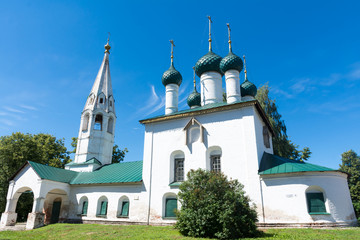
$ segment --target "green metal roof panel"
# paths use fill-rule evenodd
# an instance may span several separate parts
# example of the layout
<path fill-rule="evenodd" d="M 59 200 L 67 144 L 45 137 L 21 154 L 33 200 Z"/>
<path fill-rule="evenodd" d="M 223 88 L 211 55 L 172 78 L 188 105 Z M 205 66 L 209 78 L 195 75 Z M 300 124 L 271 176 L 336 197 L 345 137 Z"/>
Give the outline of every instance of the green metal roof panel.
<path fill-rule="evenodd" d="M 79 173 L 77 172 L 63 169 L 49 166 L 34 162 L 28 161 L 31 166 L 39 176 L 41 179 L 45 179 L 66 183 L 70 183 L 70 181 Z"/>
<path fill-rule="evenodd" d="M 114 164 L 106 165 L 93 172 L 79 172 L 77 176 L 69 184 L 94 184 L 117 183 L 138 182 L 142 181 L 142 161 L 136 161 L 134 162 L 127 162 Z"/>
<path fill-rule="evenodd" d="M 94 157 L 90 159 L 85 162 L 87 164 L 97 164 L 101 166 L 103 164 Z"/>
<path fill-rule="evenodd" d="M 98 169 L 93 172 L 77 172 L 49 166 L 29 161 L 30 165 L 41 178 L 65 183 L 74 184 L 93 184 L 116 183 L 121 183 L 138 182 L 142 181 L 142 161 L 128 162 L 113 164 L 106 165 Z"/>
<path fill-rule="evenodd" d="M 336 171 L 336 170 L 329 168 L 313 164 L 298 161 L 284 158 L 271 154 L 264 152 L 260 165 L 259 172 L 260 175 L 271 174 L 289 173 L 298 172 L 321 171 Z"/>

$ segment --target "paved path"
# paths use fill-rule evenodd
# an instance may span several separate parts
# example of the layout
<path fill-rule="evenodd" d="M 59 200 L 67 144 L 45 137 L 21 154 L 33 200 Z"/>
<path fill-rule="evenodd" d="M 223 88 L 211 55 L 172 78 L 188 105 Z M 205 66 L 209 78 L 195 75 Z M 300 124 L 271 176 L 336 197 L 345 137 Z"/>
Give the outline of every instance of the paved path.
<path fill-rule="evenodd" d="M 6 230 L 14 231 L 18 231 L 25 230 L 26 226 L 26 222 L 24 223 L 18 223 L 14 226 L 5 226 L 7 227 L 0 228 L 0 231 L 8 231 Z"/>

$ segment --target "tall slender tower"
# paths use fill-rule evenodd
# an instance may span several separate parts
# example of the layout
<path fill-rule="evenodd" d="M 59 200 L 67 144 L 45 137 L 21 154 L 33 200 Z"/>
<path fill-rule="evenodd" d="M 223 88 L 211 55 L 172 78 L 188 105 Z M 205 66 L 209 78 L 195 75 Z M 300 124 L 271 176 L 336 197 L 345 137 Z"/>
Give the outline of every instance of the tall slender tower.
<path fill-rule="evenodd" d="M 103 60 L 96 78 L 81 115 L 81 122 L 78 137 L 77 147 L 74 162 L 68 165 L 67 168 L 76 171 L 91 171 L 105 164 L 110 164 L 112 159 L 112 153 L 114 141 L 114 133 L 116 118 L 114 100 L 109 65 L 109 57 L 110 51 L 109 38 L 105 48 L 105 52 Z"/>

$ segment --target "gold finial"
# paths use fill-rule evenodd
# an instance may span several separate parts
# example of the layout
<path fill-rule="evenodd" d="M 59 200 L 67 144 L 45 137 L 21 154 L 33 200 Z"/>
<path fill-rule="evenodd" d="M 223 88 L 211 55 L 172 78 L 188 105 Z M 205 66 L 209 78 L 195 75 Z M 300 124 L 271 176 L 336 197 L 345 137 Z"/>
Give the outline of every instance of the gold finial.
<path fill-rule="evenodd" d="M 110 45 L 109 44 L 110 32 L 108 32 L 108 36 L 107 43 L 105 46 L 105 53 L 109 53 L 110 54 L 109 50 L 111 49 Z"/>
<path fill-rule="evenodd" d="M 196 76 L 194 75 L 196 75 L 195 71 L 195 67 L 191 67 L 193 68 L 193 81 L 194 87 L 194 91 L 196 91 L 196 79 L 195 81 Z"/>
<path fill-rule="evenodd" d="M 228 30 L 228 34 L 229 40 L 228 39 L 229 47 L 229 52 L 232 52 L 232 48 L 231 43 L 232 43 L 231 40 L 231 31 L 229 23 L 227 23 Z"/>
<path fill-rule="evenodd" d="M 247 80 L 247 76 L 246 63 L 245 55 L 243 55 L 244 63 L 244 68 L 245 78 L 245 82 Z"/>
<path fill-rule="evenodd" d="M 209 22 L 209 41 L 208 39 L 209 43 L 209 51 L 212 51 L 212 47 L 211 42 L 212 42 L 211 35 L 211 22 L 212 24 L 211 16 L 208 16 Z"/>
<path fill-rule="evenodd" d="M 175 47 L 174 42 L 173 40 L 170 40 L 171 46 L 171 66 L 173 63 L 173 48 Z"/>

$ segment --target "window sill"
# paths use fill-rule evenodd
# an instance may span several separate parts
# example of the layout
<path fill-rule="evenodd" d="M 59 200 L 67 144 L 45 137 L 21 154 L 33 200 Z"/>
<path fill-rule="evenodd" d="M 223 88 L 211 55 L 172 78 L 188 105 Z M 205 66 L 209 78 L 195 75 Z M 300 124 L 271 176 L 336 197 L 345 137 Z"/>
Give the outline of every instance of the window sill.
<path fill-rule="evenodd" d="M 117 216 L 117 218 L 127 218 L 128 220 L 129 216 Z"/>
<path fill-rule="evenodd" d="M 173 182 L 168 185 L 171 187 L 179 187 L 180 186 L 182 182 Z"/>
<path fill-rule="evenodd" d="M 313 212 L 308 214 L 312 215 L 332 215 L 330 213 L 324 212 Z"/>
<path fill-rule="evenodd" d="M 96 217 L 103 218 L 107 218 L 107 215 L 96 215 Z"/>
<path fill-rule="evenodd" d="M 177 217 L 163 217 L 163 220 L 177 220 Z"/>

